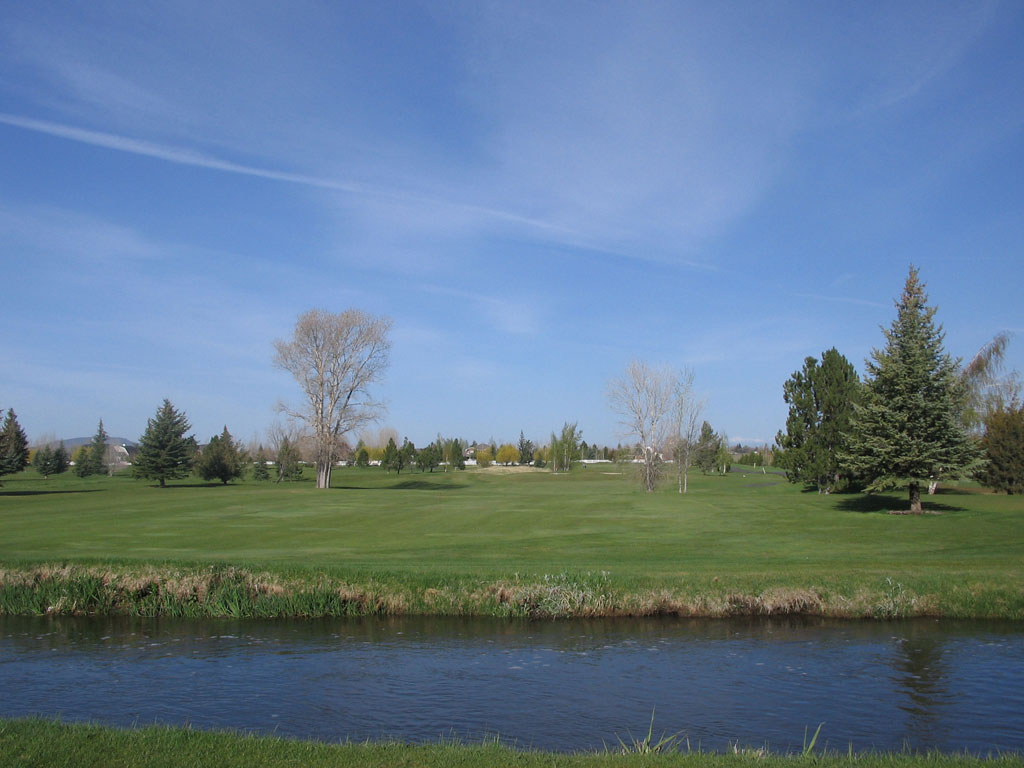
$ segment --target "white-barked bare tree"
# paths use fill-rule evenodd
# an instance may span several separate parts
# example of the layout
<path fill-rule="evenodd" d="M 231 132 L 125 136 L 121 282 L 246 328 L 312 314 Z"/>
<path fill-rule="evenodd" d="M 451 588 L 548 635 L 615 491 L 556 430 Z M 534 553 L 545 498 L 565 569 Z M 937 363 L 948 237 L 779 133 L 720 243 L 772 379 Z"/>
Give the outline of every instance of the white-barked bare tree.
<path fill-rule="evenodd" d="M 661 474 L 664 461 L 663 451 L 669 447 L 673 424 L 672 417 L 677 375 L 670 367 L 655 368 L 642 361 L 634 360 L 627 366 L 624 376 L 611 380 L 607 393 L 612 410 L 619 415 L 624 434 L 636 439 L 640 453 L 640 469 L 642 483 L 648 492 L 653 491 Z"/>
<path fill-rule="evenodd" d="M 274 365 L 293 374 L 307 400 L 301 408 L 291 408 L 282 403 L 278 408 L 290 417 L 305 423 L 315 439 L 317 475 L 317 488 L 330 488 L 331 467 L 338 456 L 343 436 L 376 420 L 383 411 L 383 404 L 373 398 L 369 388 L 380 380 L 389 363 L 391 319 L 351 309 L 337 314 L 314 308 L 298 317 L 291 341 L 276 339 Z"/>
<path fill-rule="evenodd" d="M 673 456 L 676 463 L 678 491 L 681 495 L 688 491 L 688 470 L 699 441 L 702 423 L 701 418 L 704 405 L 703 401 L 696 399 L 693 386 L 694 373 L 687 367 L 678 374 L 675 384 L 673 398 Z"/>

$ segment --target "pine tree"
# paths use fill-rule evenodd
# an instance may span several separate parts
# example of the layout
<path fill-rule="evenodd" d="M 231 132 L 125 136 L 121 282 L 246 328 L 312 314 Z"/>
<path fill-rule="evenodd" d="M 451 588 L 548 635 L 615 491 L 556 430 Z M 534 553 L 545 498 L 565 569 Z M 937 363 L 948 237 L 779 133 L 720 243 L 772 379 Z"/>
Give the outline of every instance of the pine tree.
<path fill-rule="evenodd" d="M 27 467 L 29 462 L 29 453 L 27 436 L 18 422 L 15 413 L 9 408 L 0 431 L 0 476 L 18 473 Z"/>
<path fill-rule="evenodd" d="M 133 464 L 133 472 L 136 477 L 157 480 L 161 488 L 165 487 L 166 480 L 186 477 L 191 471 L 196 451 L 194 438 L 184 435 L 191 428 L 185 414 L 176 409 L 166 398 L 158 409 L 154 418 L 148 420 L 146 429 L 140 440 L 139 449 Z"/>
<path fill-rule="evenodd" d="M 943 348 L 944 332 L 933 321 L 936 309 L 927 305 L 927 297 L 916 268 L 911 267 L 902 295 L 896 303 L 897 317 L 890 328 L 883 331 L 886 341 L 885 350 L 874 350 L 866 365 L 868 375 L 860 404 L 855 407 L 848 448 L 841 458 L 843 466 L 867 481 L 867 491 L 884 490 L 908 485 L 911 513 L 921 514 L 920 484 L 957 476 L 967 469 L 977 455 L 977 450 L 962 426 L 960 414 L 965 398 L 957 363 Z"/>
<path fill-rule="evenodd" d="M 245 461 L 244 453 L 234 440 L 225 425 L 223 432 L 219 435 L 212 437 L 207 446 L 203 449 L 196 462 L 196 467 L 201 477 L 205 480 L 219 479 L 225 486 L 231 479 L 241 478 Z"/>
<path fill-rule="evenodd" d="M 50 474 L 62 474 L 68 470 L 70 463 L 69 455 L 63 441 L 61 441 L 57 447 L 53 449 L 50 470 Z"/>
<path fill-rule="evenodd" d="M 983 467 L 977 474 L 977 479 L 984 485 L 994 490 L 1014 494 L 1024 493 L 1024 404 L 1012 402 L 987 415 L 985 422 L 985 433 L 981 444 L 986 460 Z"/>
<path fill-rule="evenodd" d="M 791 482 L 802 482 L 816 487 L 820 494 L 834 490 L 840 476 L 839 453 L 849 431 L 854 403 L 859 399 L 860 381 L 852 364 L 834 348 L 822 353 L 821 364 L 813 357 L 806 357 L 802 371 L 795 371 L 784 385 L 784 400 L 789 406 L 785 435 L 780 431 L 775 439 L 784 452 L 784 467 Z"/>

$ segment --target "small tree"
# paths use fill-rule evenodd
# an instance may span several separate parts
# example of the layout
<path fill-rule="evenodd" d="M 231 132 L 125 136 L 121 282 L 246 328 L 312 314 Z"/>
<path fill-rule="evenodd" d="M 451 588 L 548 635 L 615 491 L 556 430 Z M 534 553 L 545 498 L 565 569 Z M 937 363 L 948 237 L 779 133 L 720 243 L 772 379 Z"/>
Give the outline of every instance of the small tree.
<path fill-rule="evenodd" d="M 519 457 L 517 461 L 523 464 L 528 464 L 532 463 L 535 446 L 532 441 L 526 438 L 522 430 L 521 431 L 518 446 Z"/>
<path fill-rule="evenodd" d="M 51 475 L 60 474 L 66 471 L 69 465 L 69 457 L 62 441 L 56 448 L 51 448 L 49 444 L 42 445 L 34 453 L 31 466 L 45 478 Z"/>
<path fill-rule="evenodd" d="M 356 453 L 355 464 L 358 467 L 362 467 L 364 468 L 369 466 L 370 458 L 369 450 L 364 446 L 358 449 Z"/>
<path fill-rule="evenodd" d="M 506 466 L 520 462 L 520 453 L 516 446 L 509 443 L 500 446 L 495 459 L 500 463 Z"/>
<path fill-rule="evenodd" d="M 254 461 L 252 467 L 251 476 L 254 481 L 264 481 L 269 480 L 270 476 L 267 466 L 267 456 L 261 444 L 256 452 Z"/>
<path fill-rule="evenodd" d="M 107 469 L 106 461 L 107 443 L 108 436 L 100 419 L 97 431 L 89 445 L 85 451 L 80 451 L 76 454 L 77 458 L 75 468 L 75 474 L 80 477 L 86 477 L 106 473 Z"/>
<path fill-rule="evenodd" d="M 91 474 L 106 474 L 108 470 L 106 462 L 107 446 L 108 435 L 105 431 L 102 419 L 100 419 L 98 425 L 97 431 L 93 438 L 89 448 L 89 456 L 88 460 L 90 465 Z"/>
<path fill-rule="evenodd" d="M 201 477 L 205 480 L 219 479 L 225 486 L 230 480 L 242 477 L 245 460 L 244 454 L 225 426 L 221 435 L 212 437 L 207 445 L 201 452 L 196 463 L 196 467 Z"/>
<path fill-rule="evenodd" d="M 975 460 L 978 451 L 964 429 L 961 413 L 967 399 L 957 363 L 943 348 L 944 332 L 932 322 L 937 309 L 927 306 L 927 297 L 916 268 L 911 267 L 902 295 L 896 303 L 897 317 L 890 328 L 884 331 L 886 349 L 873 351 L 866 365 L 868 378 L 864 389 L 862 402 L 855 410 L 848 450 L 843 457 L 846 467 L 868 481 L 867 491 L 883 490 L 905 485 L 909 488 L 910 513 L 921 514 L 920 484 L 941 478 L 958 476 Z"/>
<path fill-rule="evenodd" d="M 552 472 L 565 471 L 571 471 L 573 464 L 579 457 L 579 443 L 583 433 L 577 427 L 577 423 L 571 423 L 565 422 L 559 434 L 552 433 L 550 445 L 548 450 Z"/>
<path fill-rule="evenodd" d="M 67 471 L 70 465 L 70 459 L 67 450 L 63 441 L 60 441 L 56 448 L 53 449 L 50 467 L 50 474 L 62 474 Z"/>
<path fill-rule="evenodd" d="M 477 466 L 485 468 L 491 466 L 494 460 L 494 456 L 489 446 L 477 451 L 476 456 Z"/>
<path fill-rule="evenodd" d="M 1013 402 L 988 414 L 985 421 L 985 432 L 981 445 L 986 460 L 976 478 L 984 485 L 994 490 L 1014 494 L 1024 493 L 1024 403 Z"/>
<path fill-rule="evenodd" d="M 302 466 L 300 462 L 300 451 L 289 435 L 285 434 L 279 440 L 276 458 L 277 474 L 276 482 L 302 480 L 303 476 Z"/>
<path fill-rule="evenodd" d="M 16 416 L 12 409 L 8 409 L 7 413 L 0 431 L 0 476 L 19 473 L 27 467 L 29 462 L 29 452 L 27 436 L 19 424 Z"/>
<path fill-rule="evenodd" d="M 435 443 L 432 443 L 419 451 L 416 457 L 416 463 L 422 472 L 430 471 L 431 473 L 440 464 L 440 452 Z"/>
<path fill-rule="evenodd" d="M 673 447 L 673 458 L 676 463 L 678 492 L 683 495 L 688 489 L 688 471 L 693 461 L 700 435 L 699 426 L 704 403 L 695 399 L 693 389 L 693 371 L 686 368 L 675 383 L 673 395 L 673 417 L 674 433 L 672 441 Z"/>
<path fill-rule="evenodd" d="M 132 470 L 135 477 L 157 480 L 161 488 L 166 487 L 166 480 L 186 477 L 191 471 L 195 459 L 196 445 L 193 437 L 185 437 L 185 433 L 191 428 L 184 412 L 176 410 L 167 398 L 157 410 L 155 417 L 148 420 L 146 429 L 140 440 L 139 449 L 134 460 Z"/>
<path fill-rule="evenodd" d="M 694 461 L 704 474 L 714 470 L 716 466 L 722 441 L 708 422 L 703 421 L 694 455 Z"/>
<path fill-rule="evenodd" d="M 399 475 L 402 467 L 399 450 L 393 438 L 389 438 L 388 442 L 384 449 L 382 461 L 382 465 L 388 473 L 393 469 L 397 469 Z"/>

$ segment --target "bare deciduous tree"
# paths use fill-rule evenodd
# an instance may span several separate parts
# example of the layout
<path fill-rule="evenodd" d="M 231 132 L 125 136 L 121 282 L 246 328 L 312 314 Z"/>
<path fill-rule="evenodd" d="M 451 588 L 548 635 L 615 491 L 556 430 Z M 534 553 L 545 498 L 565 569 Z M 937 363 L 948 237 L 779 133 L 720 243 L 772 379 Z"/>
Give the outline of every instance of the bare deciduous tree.
<path fill-rule="evenodd" d="M 661 472 L 663 464 L 663 451 L 668 447 L 673 425 L 673 406 L 678 376 L 674 371 L 668 368 L 653 368 L 641 361 L 635 360 L 628 365 L 624 376 L 611 381 L 608 388 L 608 398 L 612 408 L 619 416 L 625 434 L 635 437 L 639 446 L 642 481 L 648 493 L 653 491 Z"/>
<path fill-rule="evenodd" d="M 704 403 L 695 399 L 693 388 L 693 371 L 687 368 L 680 373 L 675 383 L 673 395 L 673 419 L 674 423 L 673 448 L 673 455 L 676 462 L 678 488 L 680 495 L 688 491 L 688 471 L 694 451 L 699 442 L 702 423 L 701 416 L 703 411 Z"/>
<path fill-rule="evenodd" d="M 389 362 L 391 319 L 376 317 L 358 310 L 347 310 L 338 314 L 316 309 L 305 313 L 298 318 L 291 341 L 275 340 L 275 365 L 290 372 L 299 383 L 307 400 L 303 408 L 293 409 L 279 405 L 288 416 L 305 422 L 315 439 L 317 474 L 317 488 L 329 488 L 332 464 L 338 455 L 344 435 L 376 419 L 383 408 L 382 404 L 373 400 L 369 392 L 369 387 L 380 379 Z"/>

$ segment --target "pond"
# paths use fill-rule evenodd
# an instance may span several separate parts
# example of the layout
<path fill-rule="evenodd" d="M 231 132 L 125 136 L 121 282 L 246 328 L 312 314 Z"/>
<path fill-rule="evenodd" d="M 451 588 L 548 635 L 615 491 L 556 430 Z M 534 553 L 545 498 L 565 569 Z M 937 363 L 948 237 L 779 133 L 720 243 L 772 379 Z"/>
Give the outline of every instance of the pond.
<path fill-rule="evenodd" d="M 159 723 L 242 730 L 329 741 L 392 737 L 414 742 L 451 738 L 473 741 L 496 735 L 521 747 L 561 750 L 599 749 L 646 733 L 653 712 L 655 733 L 680 733 L 694 749 L 723 750 L 735 743 L 781 751 L 799 750 L 805 737 L 823 723 L 818 744 L 841 750 L 1024 750 L 1024 628 L 1020 624 L 921 620 L 898 622 L 849 622 L 804 618 L 777 620 L 610 620 L 519 623 L 447 618 L 263 621 L 42 617 L 0 617 L 0 717 L 39 715 L 120 725 Z"/>

